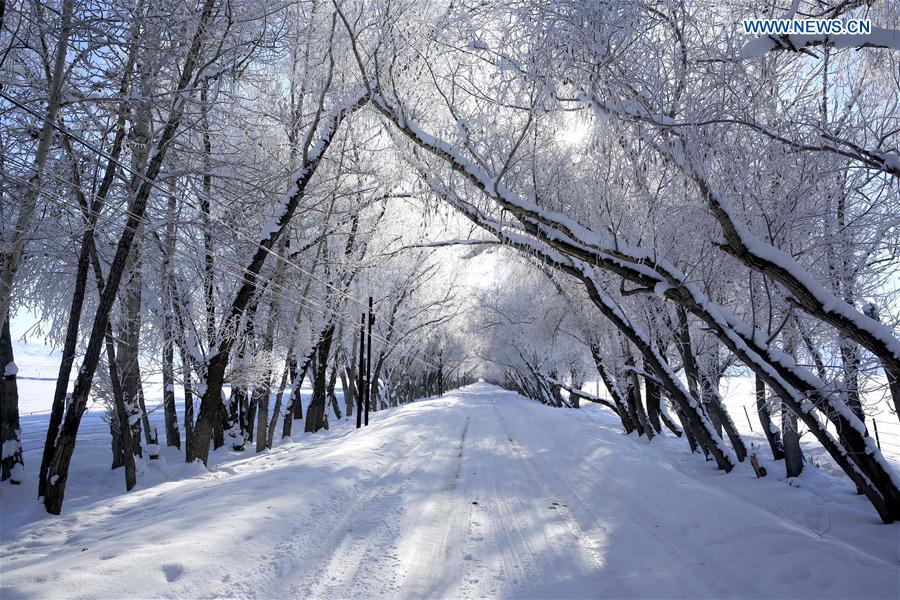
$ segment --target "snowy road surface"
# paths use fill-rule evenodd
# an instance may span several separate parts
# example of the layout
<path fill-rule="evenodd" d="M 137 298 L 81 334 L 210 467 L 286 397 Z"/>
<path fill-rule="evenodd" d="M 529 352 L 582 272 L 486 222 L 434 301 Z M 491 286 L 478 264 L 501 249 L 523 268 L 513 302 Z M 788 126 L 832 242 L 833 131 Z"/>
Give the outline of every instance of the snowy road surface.
<path fill-rule="evenodd" d="M 129 494 L 73 501 L 59 518 L 41 517 L 36 505 L 28 515 L 7 515 L 0 559 L 1 597 L 404 597 L 692 597 L 899 597 L 898 526 L 882 526 L 850 488 L 821 494 L 771 478 L 757 481 L 744 465 L 728 476 L 683 451 L 683 441 L 658 439 L 651 444 L 623 435 L 592 410 L 576 411 L 543 407 L 483 383 L 441 397 L 375 415 L 371 427 L 359 433 L 344 423 L 325 435 L 300 437 L 269 452 L 225 462 L 213 473 L 184 465 L 182 479 L 142 487 Z"/>

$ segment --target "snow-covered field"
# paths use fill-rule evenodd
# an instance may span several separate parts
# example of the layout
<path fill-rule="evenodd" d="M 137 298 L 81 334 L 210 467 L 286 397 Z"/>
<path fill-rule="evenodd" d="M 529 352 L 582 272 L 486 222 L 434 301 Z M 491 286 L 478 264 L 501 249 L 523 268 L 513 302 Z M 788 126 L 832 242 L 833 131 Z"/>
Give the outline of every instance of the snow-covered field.
<path fill-rule="evenodd" d="M 762 454 L 766 454 L 768 446 L 762 431 L 756 412 L 754 378 L 747 376 L 734 376 L 722 378 L 720 390 L 728 410 L 738 430 L 750 443 L 755 444 Z M 875 437 L 875 428 L 878 428 L 878 442 L 884 455 L 900 466 L 900 421 L 892 411 L 890 400 L 884 389 L 884 384 L 881 388 L 864 394 L 863 399 L 866 412 L 865 422 L 871 436 Z M 801 442 L 807 455 L 815 458 L 821 467 L 837 469 L 802 423 L 800 423 Z M 610 398 L 604 386 L 592 380 L 582 387 L 585 391 L 603 398 Z M 776 425 L 780 425 L 780 419 L 776 414 L 775 419 Z M 833 427 L 829 425 L 829 430 L 835 433 Z"/>
<path fill-rule="evenodd" d="M 0 560 L 3 598 L 116 597 L 662 597 L 900 597 L 900 524 L 885 526 L 846 481 L 812 469 L 790 485 L 778 477 L 779 465 L 767 463 L 771 476 L 758 481 L 747 464 L 726 475 L 686 450 L 684 441 L 659 437 L 651 443 L 623 435 L 611 414 L 594 404 L 579 411 L 549 408 L 482 383 L 436 398 L 375 414 L 370 427 L 358 432 L 345 419 L 323 434 L 302 435 L 263 454 L 218 451 L 211 471 L 181 463 L 175 452 L 142 466 L 138 489 L 122 494 L 121 472 L 109 472 L 107 439 L 80 440 L 63 516 L 49 517 L 34 500 L 34 477 L 18 489 L 0 487 L 3 509 Z M 33 471 L 39 456 L 31 449 L 25 459 Z"/>

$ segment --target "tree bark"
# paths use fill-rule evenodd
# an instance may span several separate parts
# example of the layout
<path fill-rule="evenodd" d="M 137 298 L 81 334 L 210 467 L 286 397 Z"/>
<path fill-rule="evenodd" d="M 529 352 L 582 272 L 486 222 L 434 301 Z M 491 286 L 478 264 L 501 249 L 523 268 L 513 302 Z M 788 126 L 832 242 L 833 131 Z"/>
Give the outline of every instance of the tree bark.
<path fill-rule="evenodd" d="M 341 410 L 334 392 L 336 385 L 337 373 L 339 369 L 336 360 L 330 373 L 326 390 L 326 396 L 331 401 L 332 409 L 337 419 L 341 419 L 342 417 Z"/>
<path fill-rule="evenodd" d="M 784 453 L 786 473 L 786 477 L 795 477 L 801 475 L 803 468 L 803 456 L 800 442 L 797 415 L 782 401 L 782 426 L 784 446 Z"/>
<path fill-rule="evenodd" d="M 802 474 L 804 459 L 800 443 L 800 438 L 797 415 L 788 404 L 782 401 L 781 405 L 783 440 L 786 473 L 786 477 L 796 477 Z M 796 359 L 795 353 L 796 345 L 793 328 L 789 328 L 785 335 L 784 351 L 793 358 Z"/>
<path fill-rule="evenodd" d="M 626 401 L 623 397 L 617 383 L 601 358 L 599 346 L 591 344 L 590 348 L 597 370 L 615 405 L 619 416 L 627 435 L 636 429 L 635 423 L 626 405 Z"/>
<path fill-rule="evenodd" d="M 353 411 L 356 399 L 355 370 L 349 365 L 340 370 L 340 378 L 344 396 L 346 417 L 350 417 L 354 415 Z"/>
<path fill-rule="evenodd" d="M 266 356 L 271 356 L 274 347 L 275 329 L 279 313 L 281 298 L 281 290 L 284 278 L 286 259 L 284 255 L 286 251 L 290 234 L 286 233 L 279 244 L 277 252 L 279 257 L 283 257 L 276 266 L 263 341 L 262 350 Z M 268 411 L 271 391 L 272 377 L 271 369 L 267 369 L 262 384 L 254 393 L 257 412 L 256 452 L 260 452 L 268 447 Z"/>
<path fill-rule="evenodd" d="M 636 370 L 636 363 L 627 345 L 623 343 L 625 355 L 625 365 L 628 370 L 625 376 L 627 381 L 626 390 L 626 396 L 640 426 L 638 432 L 646 436 L 650 441 L 654 436 L 654 430 L 651 425 L 644 409 L 640 387 L 640 380 Z"/>
<path fill-rule="evenodd" d="M 649 376 L 644 376 L 644 382 L 646 391 L 647 415 L 649 421 L 655 432 L 659 434 L 662 430 L 661 415 L 661 399 L 662 395 L 661 390 L 655 379 Z M 646 370 L 646 363 L 644 363 L 644 369 Z"/>
<path fill-rule="evenodd" d="M 180 358 L 182 369 L 182 377 L 184 392 L 184 413 L 185 445 L 188 444 L 193 434 L 194 414 L 193 399 L 193 391 L 191 365 L 187 352 L 184 348 L 180 348 Z"/>
<path fill-rule="evenodd" d="M 293 358 L 292 359 L 293 347 L 288 350 L 288 354 L 282 374 L 282 376 L 278 391 L 276 395 L 276 401 L 272 413 L 271 419 L 269 423 L 266 441 L 266 448 L 272 449 L 274 442 L 274 437 L 277 424 L 277 420 L 280 414 L 282 405 L 282 398 L 285 391 L 291 369 Z"/>
<path fill-rule="evenodd" d="M 167 446 L 181 447 L 181 443 L 176 408 L 174 370 L 174 348 L 169 325 L 166 325 L 166 338 L 163 344 L 162 373 L 163 379 L 163 400 L 166 438 Z"/>
<path fill-rule="evenodd" d="M 173 289 L 163 293 L 163 346 L 162 351 L 163 400 L 166 440 L 167 446 L 174 446 L 181 449 L 181 442 L 177 414 L 175 397 L 174 354 L 175 338 L 173 328 Z M 162 280 L 166 289 L 172 277 L 172 259 L 174 254 L 176 242 L 175 222 L 177 209 L 176 202 L 176 181 L 173 177 L 170 181 L 170 193 L 167 198 L 168 216 L 165 231 L 165 244 L 163 249 L 164 255 L 162 269 Z"/>
<path fill-rule="evenodd" d="M 758 374 L 755 378 L 755 389 L 757 413 L 760 420 L 761 426 L 769 444 L 774 460 L 780 460 L 784 458 L 784 453 L 781 438 L 781 433 L 777 426 L 772 421 L 768 405 L 765 386 L 765 382 Z"/>
<path fill-rule="evenodd" d="M 0 365 L 2 381 L 0 381 L 0 447 L 2 447 L 2 456 L 0 456 L 0 481 L 10 480 L 12 484 L 20 484 L 24 478 L 24 463 L 20 429 L 17 382 L 17 369 L 15 364 L 10 329 L 10 320 L 8 316 L 3 321 L 0 337 Z"/>
<path fill-rule="evenodd" d="M 746 459 L 748 452 L 745 444 L 737 429 L 736 425 L 728 412 L 720 393 L 718 382 L 720 377 L 707 373 L 701 375 L 703 379 L 703 394 L 708 400 L 708 404 L 712 413 L 716 415 L 716 420 L 725 432 L 739 461 L 742 462 Z"/>
<path fill-rule="evenodd" d="M 118 425 L 118 442 L 121 448 L 112 448 L 114 453 L 112 467 L 124 466 L 124 471 L 126 487 L 126 491 L 130 491 L 136 484 L 136 476 L 135 453 L 133 447 L 135 441 L 128 411 L 121 386 L 121 380 L 118 370 L 111 325 L 107 321 L 105 346 L 107 357 L 107 363 L 115 408 L 115 412 Z M 138 438 L 138 446 L 140 442 Z"/>
<path fill-rule="evenodd" d="M 307 412 L 304 430 L 309 433 L 313 433 L 328 426 L 325 411 L 326 407 L 327 367 L 335 326 L 332 322 L 324 331 L 317 345 L 312 397 Z"/>

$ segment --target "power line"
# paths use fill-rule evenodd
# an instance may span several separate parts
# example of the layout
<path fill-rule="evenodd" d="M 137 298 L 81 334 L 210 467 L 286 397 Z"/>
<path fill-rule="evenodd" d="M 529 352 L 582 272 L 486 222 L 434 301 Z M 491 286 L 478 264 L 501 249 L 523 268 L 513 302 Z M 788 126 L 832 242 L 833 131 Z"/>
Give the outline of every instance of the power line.
<path fill-rule="evenodd" d="M 281 292 L 282 299 L 290 304 L 293 308 L 320 309 L 328 308 L 325 302 L 302 296 L 298 300 L 289 292 L 300 292 L 300 287 L 288 288 L 281 284 L 277 284 L 273 279 L 267 279 L 267 284 Z M 220 260 L 213 267 L 221 274 L 234 274 L 233 271 L 228 271 L 225 267 L 230 267 L 248 274 L 250 273 L 243 265 L 230 259 L 219 256 Z M 199 246 L 185 242 L 180 245 L 176 245 L 175 253 L 187 258 L 195 258 L 190 254 L 186 253 L 182 246 L 186 246 L 191 249 L 201 251 Z M 88 212 L 96 217 L 98 222 L 106 222 L 110 224 L 116 224 L 112 217 L 98 213 L 89 208 Z M 350 316 L 334 313 L 337 323 L 341 325 L 347 325 Z M 43 191 L 44 197 L 55 198 L 62 203 L 69 202 L 59 194 Z M 434 368 L 438 365 L 425 361 L 417 357 L 412 358 L 424 366 Z M 378 334 L 373 334 L 373 338 L 387 346 L 390 341 Z M 63 184 L 75 187 L 73 182 L 49 175 L 48 176 Z M 29 181 L 14 175 L 8 176 L 26 185 L 33 185 Z M 427 353 L 422 353 L 426 356 L 434 356 Z M 223 268 L 222 262 L 228 263 Z"/>
<path fill-rule="evenodd" d="M 278 260 L 282 260 L 287 265 L 304 275 L 337 293 L 345 299 L 356 303 L 363 307 L 364 303 L 348 293 L 341 290 L 334 285 L 319 278 L 311 271 L 305 269 L 277 253 L 263 246 L 257 241 L 252 241 L 253 244 L 263 249 Z M 62 133 L 83 144 L 90 149 L 106 157 L 115 164 L 147 182 L 153 187 L 165 194 L 170 195 L 169 191 L 117 160 L 113 160 L 110 156 L 62 128 L 55 127 Z M 303 298 L 304 304 L 299 304 L 291 295 L 288 301 L 295 307 L 328 309 L 324 301 L 319 305 L 311 299 Z M 74 189 L 78 189 L 74 182 L 60 177 L 54 174 L 46 173 L 45 176 Z M 183 241 L 180 245 L 176 245 L 176 251 L 183 256 L 188 257 L 181 248 L 182 244 L 196 251 L 206 251 L 200 247 Z M 102 214 L 88 207 L 87 211 L 99 220 L 104 219 L 109 223 L 114 223 L 113 218 Z M 223 221 L 216 219 L 221 225 L 242 237 L 248 239 L 246 235 L 238 229 Z M 233 260 L 229 264 L 243 273 L 258 277 L 260 275 L 251 273 L 247 268 Z M 439 367 L 440 361 L 430 362 L 414 356 L 416 361 L 423 365 L 433 368 Z M 58 198 L 64 204 L 68 205 L 68 200 L 60 195 L 38 188 L 44 195 Z M 279 288 L 282 292 L 299 290 L 289 290 L 282 285 L 276 284 L 273 279 L 268 279 L 268 285 Z M 334 314 L 341 325 L 347 325 L 347 316 Z M 14 175 L 9 176 L 26 185 L 38 185 Z M 387 339 L 375 333 L 372 337 L 385 345 L 389 343 Z M 14 157 L 9 157 L 13 162 L 18 163 L 20 167 L 29 168 L 22 160 Z M 134 215 L 126 208 L 119 209 L 127 216 Z M 435 357 L 428 352 L 420 353 L 427 358 L 434 359 Z M 220 274 L 232 272 L 222 270 L 220 265 Z M 95 194 L 85 194 L 92 197 L 97 198 Z M 221 256 L 216 256 L 221 260 L 228 260 Z M 0 96 L 7 96 L 0 90 Z M 18 106 L 22 106 L 19 102 L 14 102 Z M 196 208 L 188 202 L 189 207 Z M 85 190 L 80 190 L 83 194 Z"/>

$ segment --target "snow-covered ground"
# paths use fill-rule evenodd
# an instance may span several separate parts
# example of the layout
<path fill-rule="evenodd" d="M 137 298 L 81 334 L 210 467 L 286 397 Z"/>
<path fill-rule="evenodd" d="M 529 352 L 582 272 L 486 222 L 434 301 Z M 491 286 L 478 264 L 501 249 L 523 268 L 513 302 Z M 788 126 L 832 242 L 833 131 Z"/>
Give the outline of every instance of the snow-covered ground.
<path fill-rule="evenodd" d="M 866 411 L 865 423 L 870 433 L 874 437 L 875 428 L 878 428 L 878 442 L 885 455 L 900 465 L 900 422 L 892 411 L 890 399 L 886 389 L 887 384 L 882 376 L 882 384 L 876 388 L 863 393 L 863 401 Z M 739 431 L 743 435 L 758 439 L 761 447 L 767 447 L 764 440 L 756 413 L 754 380 L 750 377 L 727 377 L 722 380 L 720 389 L 728 409 Z M 801 440 L 809 453 L 818 454 L 822 449 L 801 423 Z M 834 433 L 833 425 L 829 428 Z"/>
<path fill-rule="evenodd" d="M 720 390 L 727 408 L 739 432 L 752 444 L 756 444 L 762 454 L 766 454 L 767 443 L 763 434 L 756 411 L 755 385 L 752 376 L 729 376 L 722 379 L 720 383 Z M 882 383 L 863 393 L 863 400 L 866 412 L 865 422 L 871 436 L 875 437 L 875 427 L 878 431 L 878 442 L 884 455 L 900 466 L 900 421 L 893 412 L 891 401 L 886 391 L 886 381 L 882 378 Z M 801 442 L 807 455 L 813 458 L 823 467 L 837 469 L 831 462 L 827 455 L 801 422 L 800 424 Z M 587 392 L 608 399 L 609 395 L 602 383 L 591 381 L 581 387 Z M 780 418 L 775 415 L 775 424 L 780 426 Z M 833 425 L 828 427 L 834 433 Z"/>
<path fill-rule="evenodd" d="M 900 525 L 885 526 L 847 482 L 813 469 L 789 485 L 778 477 L 778 466 L 767 462 L 771 476 L 758 481 L 746 464 L 725 476 L 670 436 L 649 442 L 622 434 L 612 415 L 595 404 L 578 411 L 545 407 L 483 383 L 437 398 L 374 414 L 371 427 L 358 432 L 345 420 L 323 434 L 301 435 L 263 454 L 218 451 L 211 471 L 181 463 L 175 452 L 143 465 L 138 489 L 122 494 L 121 473 L 108 471 L 108 440 L 81 440 L 62 517 L 47 517 L 33 499 L 34 478 L 20 488 L 0 487 L 3 510 L 0 559 L 3 597 L 466 597 L 900 597 Z"/>

